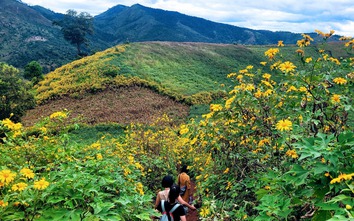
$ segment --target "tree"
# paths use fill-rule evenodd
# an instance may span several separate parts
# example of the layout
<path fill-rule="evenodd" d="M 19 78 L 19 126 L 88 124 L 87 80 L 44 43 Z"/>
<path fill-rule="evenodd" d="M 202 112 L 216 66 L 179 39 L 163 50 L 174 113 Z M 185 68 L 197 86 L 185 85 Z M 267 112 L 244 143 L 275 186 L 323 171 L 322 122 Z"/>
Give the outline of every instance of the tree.
<path fill-rule="evenodd" d="M 11 119 L 15 121 L 19 121 L 24 114 L 26 110 L 35 107 L 35 100 L 33 96 L 30 92 L 30 86 L 24 82 L 20 76 L 20 73 L 18 69 L 5 63 L 0 63 L 0 120 L 10 117 L 11 113 L 15 114 Z"/>
<path fill-rule="evenodd" d="M 43 77 L 43 70 L 40 64 L 36 61 L 32 61 L 26 65 L 24 71 L 24 78 L 30 80 L 32 80 L 35 84 L 39 82 Z"/>
<path fill-rule="evenodd" d="M 86 36 L 88 34 L 93 34 L 93 17 L 89 14 L 85 12 L 81 12 L 79 15 L 75 10 L 68 10 L 67 13 L 62 20 L 58 21 L 54 21 L 53 24 L 56 25 L 60 26 L 65 40 L 69 41 L 71 44 L 75 45 L 77 49 L 78 55 L 82 55 L 81 49 L 81 45 L 85 43 L 88 43 L 88 40 Z"/>

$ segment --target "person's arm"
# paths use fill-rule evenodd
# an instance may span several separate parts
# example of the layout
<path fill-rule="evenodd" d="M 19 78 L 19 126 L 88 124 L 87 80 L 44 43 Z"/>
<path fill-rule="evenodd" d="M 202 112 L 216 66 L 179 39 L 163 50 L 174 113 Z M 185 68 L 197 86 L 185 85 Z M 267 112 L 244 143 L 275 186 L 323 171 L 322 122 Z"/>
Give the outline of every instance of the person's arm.
<path fill-rule="evenodd" d="M 156 210 L 161 201 L 160 196 L 160 194 L 157 194 L 157 197 L 155 203 L 155 207 L 154 207 Z"/>
<path fill-rule="evenodd" d="M 186 216 L 184 215 L 185 216 L 180 216 L 180 220 L 182 221 L 186 221 Z"/>
<path fill-rule="evenodd" d="M 184 201 L 182 197 L 180 196 L 179 195 L 177 199 L 179 203 L 183 205 L 188 207 L 189 208 L 193 210 L 197 210 L 196 209 L 193 205 L 191 205 Z"/>

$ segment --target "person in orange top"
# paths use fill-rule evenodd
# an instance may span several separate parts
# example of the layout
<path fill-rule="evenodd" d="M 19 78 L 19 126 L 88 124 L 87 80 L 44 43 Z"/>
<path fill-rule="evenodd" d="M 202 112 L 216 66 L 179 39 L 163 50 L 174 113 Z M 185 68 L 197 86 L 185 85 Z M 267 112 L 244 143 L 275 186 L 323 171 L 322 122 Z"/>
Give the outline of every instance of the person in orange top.
<path fill-rule="evenodd" d="M 182 199 L 186 202 L 189 202 L 189 204 L 191 203 L 192 199 L 191 183 L 189 175 L 187 174 L 188 172 L 187 166 L 185 165 L 181 168 L 181 172 L 178 176 L 178 184 L 180 187 L 180 189 L 185 189 L 185 192 L 182 194 L 181 195 Z"/>

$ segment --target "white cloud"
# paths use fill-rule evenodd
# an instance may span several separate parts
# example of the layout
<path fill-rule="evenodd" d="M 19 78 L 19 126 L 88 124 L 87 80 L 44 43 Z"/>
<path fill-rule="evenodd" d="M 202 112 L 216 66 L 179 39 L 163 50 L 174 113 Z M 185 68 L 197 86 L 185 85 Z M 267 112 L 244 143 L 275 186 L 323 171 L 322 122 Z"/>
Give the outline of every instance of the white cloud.
<path fill-rule="evenodd" d="M 96 15 L 105 11 L 109 8 L 119 4 L 129 6 L 138 3 L 148 7 L 181 12 L 188 15 L 195 16 L 218 22 L 222 22 L 248 28 L 281 31 L 289 31 L 298 33 L 309 32 L 313 32 L 316 28 L 325 32 L 332 28 L 336 33 L 350 36 L 354 36 L 353 24 L 354 20 L 354 0 L 314 0 L 310 1 L 300 0 L 285 0 L 281 1 L 271 0 L 254 0 L 250 1 L 238 0 L 138 0 L 57 0 L 53 1 L 43 0 L 23 0 L 23 2 L 33 5 L 40 5 L 56 12 L 64 13 L 69 9 L 73 9 L 79 12 L 85 11 L 92 15 Z"/>

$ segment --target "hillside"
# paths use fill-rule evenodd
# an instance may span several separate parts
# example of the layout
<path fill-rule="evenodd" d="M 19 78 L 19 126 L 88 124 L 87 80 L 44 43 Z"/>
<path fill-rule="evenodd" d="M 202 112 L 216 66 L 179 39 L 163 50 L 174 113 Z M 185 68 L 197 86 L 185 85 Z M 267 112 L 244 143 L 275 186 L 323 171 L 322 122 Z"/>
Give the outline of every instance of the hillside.
<path fill-rule="evenodd" d="M 0 61 L 8 63 L 18 68 L 22 68 L 28 63 L 33 60 L 38 61 L 44 68 L 46 72 L 54 69 L 70 61 L 75 58 L 75 48 L 64 40 L 58 28 L 52 25 L 52 21 L 43 16 L 43 15 L 30 7 L 20 2 L 13 0 L 0 0 Z"/>
<path fill-rule="evenodd" d="M 256 30 L 219 23 L 214 22 L 204 19 L 183 14 L 177 12 L 151 8 L 146 7 L 138 4 L 129 7 L 118 5 L 95 17 L 94 23 L 97 33 L 94 37 L 111 43 L 113 45 L 126 42 L 157 41 L 197 42 L 216 43 L 259 44 L 274 44 L 281 39 L 288 44 L 295 43 L 302 35 L 288 32 L 275 32 L 263 30 Z"/>
<path fill-rule="evenodd" d="M 256 68 L 260 67 L 260 62 L 265 60 L 264 52 L 269 46 L 246 46 L 226 44 L 188 43 L 166 42 L 145 42 L 120 45 L 67 64 L 46 75 L 44 80 L 36 86 L 36 99 L 40 105 L 35 109 L 30 111 L 23 119 L 25 124 L 31 124 L 43 116 L 47 116 L 51 113 L 66 108 L 72 110 L 72 116 L 84 115 L 86 122 L 92 124 L 106 122 L 114 122 L 126 124 L 130 121 L 147 122 L 154 119 L 159 114 L 166 113 L 178 119 L 182 119 L 191 113 L 200 114 L 199 104 L 207 104 L 214 100 L 222 97 L 233 83 L 226 77 L 230 73 L 242 69 L 251 64 Z M 295 46 L 290 45 L 282 48 L 284 55 L 294 60 L 298 60 Z M 336 44 L 330 44 L 326 50 L 337 57 L 346 56 L 337 52 L 341 46 Z M 307 48 L 307 56 L 315 56 L 317 48 L 314 46 Z M 129 91 L 132 95 L 120 96 Z M 162 102 L 154 105 L 154 100 Z M 106 108 L 105 103 L 110 104 Z"/>
<path fill-rule="evenodd" d="M 81 106 L 86 96 L 90 96 L 92 102 L 100 100 L 106 92 L 110 92 L 132 87 L 147 88 L 151 90 L 150 95 L 133 90 L 133 94 L 138 93 L 141 97 L 139 102 L 131 100 L 119 105 L 127 107 L 134 116 L 128 119 L 140 119 L 141 110 L 138 104 L 148 108 L 152 96 L 165 96 L 151 100 L 165 100 L 166 104 L 155 104 L 155 111 L 159 113 L 168 112 L 178 118 L 188 115 L 188 109 L 182 107 L 186 105 L 192 105 L 200 103 L 209 103 L 213 98 L 222 96 L 225 86 L 230 85 L 230 81 L 226 78 L 227 74 L 240 67 L 245 63 L 259 63 L 261 58 L 250 50 L 242 46 L 232 45 L 193 43 L 151 42 L 144 43 L 133 43 L 126 45 L 120 45 L 81 59 L 65 65 L 46 75 L 44 80 L 36 86 L 38 106 L 35 110 L 29 111 L 23 122 L 33 121 L 40 116 L 47 116 L 55 110 L 72 107 L 76 110 L 81 111 L 88 108 Z M 103 118 L 107 115 L 120 115 L 122 108 L 104 108 L 100 107 L 100 114 L 96 116 L 97 112 L 87 113 L 86 118 Z M 127 119 L 114 120 L 108 117 L 113 122 L 127 123 Z M 174 105 L 173 109 L 180 110 L 175 113 L 169 109 L 168 105 Z M 93 123 L 102 122 L 106 120 L 96 119 Z M 163 111 L 158 111 L 164 107 L 168 108 Z M 72 114 L 76 116 L 81 113 L 76 112 Z M 65 102 L 74 103 L 64 105 Z M 173 103 L 177 101 L 183 104 Z M 122 98 L 117 95 L 116 99 Z"/>

